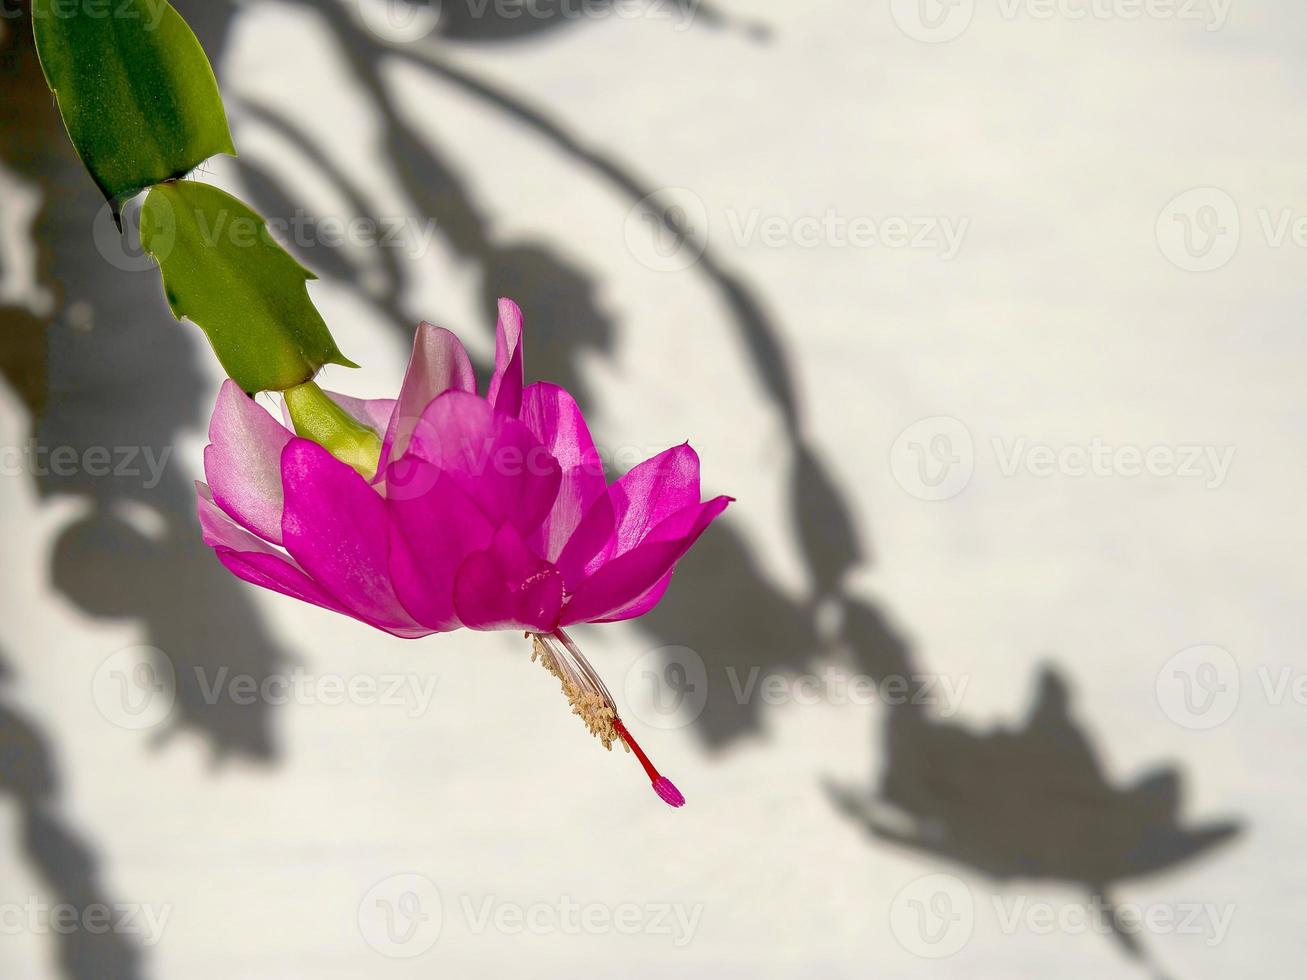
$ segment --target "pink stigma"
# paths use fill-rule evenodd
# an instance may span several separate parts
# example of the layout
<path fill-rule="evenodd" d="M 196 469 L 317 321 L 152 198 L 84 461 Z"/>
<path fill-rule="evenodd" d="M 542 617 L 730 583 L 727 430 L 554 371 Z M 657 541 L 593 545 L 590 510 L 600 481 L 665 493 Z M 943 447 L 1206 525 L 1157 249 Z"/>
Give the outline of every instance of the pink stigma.
<path fill-rule="evenodd" d="M 652 784 L 654 790 L 661 799 L 669 805 L 675 808 L 679 808 L 685 804 L 685 798 L 673 783 L 665 777 L 659 776 Z"/>

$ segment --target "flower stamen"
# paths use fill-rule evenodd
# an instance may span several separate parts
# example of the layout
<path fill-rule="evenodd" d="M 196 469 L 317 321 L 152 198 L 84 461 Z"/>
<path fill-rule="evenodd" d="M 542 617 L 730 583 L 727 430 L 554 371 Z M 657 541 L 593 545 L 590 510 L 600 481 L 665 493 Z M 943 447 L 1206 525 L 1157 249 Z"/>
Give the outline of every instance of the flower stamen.
<path fill-rule="evenodd" d="M 672 807 L 684 806 L 685 799 L 673 783 L 659 773 L 619 717 L 614 699 L 601 679 L 573 641 L 562 629 L 547 633 L 528 633 L 532 643 L 532 661 L 537 660 L 558 679 L 574 713 L 585 723 L 588 730 L 610 751 L 614 742 L 620 741 L 627 750 L 635 753 L 658 796 Z"/>

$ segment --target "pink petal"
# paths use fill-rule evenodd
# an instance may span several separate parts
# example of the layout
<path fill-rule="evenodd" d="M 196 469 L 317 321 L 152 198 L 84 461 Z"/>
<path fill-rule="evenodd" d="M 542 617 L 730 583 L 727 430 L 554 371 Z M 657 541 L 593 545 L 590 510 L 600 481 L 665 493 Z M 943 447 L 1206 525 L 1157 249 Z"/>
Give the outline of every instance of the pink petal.
<path fill-rule="evenodd" d="M 639 464 L 612 485 L 588 510 L 557 559 L 570 591 L 575 591 L 581 581 L 604 564 L 636 547 L 653 528 L 673 514 L 700 501 L 699 459 L 688 443 L 672 448 Z"/>
<path fill-rule="evenodd" d="M 580 409 L 568 393 L 556 385 L 538 382 L 527 387 L 523 394 L 520 418 L 561 466 L 562 476 L 559 492 L 551 510 L 531 540 L 536 551 L 552 561 L 556 559 L 588 509 L 607 489 L 601 460 Z"/>
<path fill-rule="evenodd" d="M 653 609 L 662 599 L 670 585 L 675 568 L 674 564 L 658 582 L 635 599 L 620 608 L 610 612 L 597 622 L 612 622 L 638 618 Z"/>
<path fill-rule="evenodd" d="M 379 435 L 384 435 L 398 403 L 397 399 L 382 398 L 378 399 L 363 399 L 328 391 L 323 392 L 352 417 L 370 428 Z"/>
<path fill-rule="evenodd" d="M 391 520 L 391 574 L 398 598 L 413 617 L 432 630 L 443 631 L 461 626 L 454 605 L 453 591 L 456 573 L 468 554 L 488 548 L 494 536 L 494 527 L 449 476 L 430 464 L 411 455 L 392 466 L 386 482 L 391 492 L 386 501 Z M 400 468 L 406 469 L 403 486 L 425 488 L 420 492 L 392 492 L 402 482 L 392 475 Z"/>
<path fill-rule="evenodd" d="M 562 476 L 558 462 L 519 419 L 498 413 L 488 402 L 468 393 L 451 391 L 441 396 L 427 408 L 413 434 L 410 452 L 445 472 L 495 526 L 510 520 L 524 536 L 539 527 L 556 499 Z"/>
<path fill-rule="evenodd" d="M 498 303 L 498 317 L 496 331 L 496 366 L 489 385 L 487 399 L 496 409 L 509 415 L 516 416 L 520 410 L 523 391 L 524 373 L 522 343 L 523 321 L 521 310 L 513 301 L 501 298 Z"/>
<path fill-rule="evenodd" d="M 356 471 L 310 440 L 295 438 L 287 446 L 282 455 L 282 477 L 285 494 L 283 532 L 286 548 L 308 575 L 358 617 L 395 633 L 420 635 L 422 631 L 396 598 L 389 571 L 389 522 L 383 498 Z"/>
<path fill-rule="evenodd" d="M 460 620 L 467 627 L 478 630 L 498 630 L 551 631 L 557 627 L 563 599 L 561 575 L 550 564 L 531 553 L 512 523 L 507 522 L 498 529 L 489 548 L 474 553 L 465 560 L 457 575 L 454 592 L 454 599 Z"/>
<path fill-rule="evenodd" d="M 412 354 L 399 395 L 386 427 L 377 474 L 383 473 L 389 461 L 401 458 L 408 449 L 413 430 L 427 406 L 445 391 L 454 390 L 475 393 L 475 379 L 471 363 L 460 341 L 452 332 L 423 321 L 417 328 Z"/>
<path fill-rule="evenodd" d="M 210 444 L 204 451 L 204 469 L 215 502 L 238 522 L 270 541 L 281 544 L 283 497 L 280 464 L 281 452 L 294 435 L 243 392 L 235 382 L 228 380 L 221 387 L 210 422 L 209 432 Z"/>
<path fill-rule="evenodd" d="M 336 612 L 349 614 L 333 597 L 314 582 L 286 555 L 237 524 L 213 502 L 209 487 L 197 481 L 197 515 L 201 525 L 204 542 L 213 549 L 224 566 L 245 581 Z"/>
<path fill-rule="evenodd" d="M 643 612 L 652 607 L 652 602 L 646 608 L 647 593 L 655 588 L 709 525 L 731 503 L 731 498 L 722 496 L 704 503 L 691 505 L 661 523 L 635 548 L 607 562 L 577 588 L 567 603 L 563 616 L 563 626 L 580 622 L 607 621 L 632 615 L 627 609 L 633 608 Z M 653 598 L 655 604 L 660 595 Z"/>

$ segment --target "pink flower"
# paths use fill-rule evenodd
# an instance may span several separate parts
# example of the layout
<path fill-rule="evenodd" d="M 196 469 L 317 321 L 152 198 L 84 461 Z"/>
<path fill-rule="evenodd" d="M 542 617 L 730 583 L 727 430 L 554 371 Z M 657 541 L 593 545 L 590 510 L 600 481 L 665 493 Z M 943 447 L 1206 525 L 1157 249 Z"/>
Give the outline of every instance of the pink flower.
<path fill-rule="evenodd" d="M 535 635 L 562 680 L 585 695 L 592 687 L 562 626 L 636 618 L 654 607 L 666 590 L 677 562 L 731 500 L 723 496 L 700 502 L 699 458 L 687 444 L 668 449 L 609 484 L 580 409 L 562 388 L 543 382 L 523 386 L 522 313 L 512 301 L 500 300 L 495 369 L 486 397 L 477 396 L 472 366 L 459 340 L 449 331 L 422 323 L 398 399 L 367 401 L 331 394 L 334 403 L 373 432 L 381 450 L 370 479 L 314 441 L 300 437 L 247 397 L 233 381 L 225 382 L 213 411 L 203 463 L 208 484 L 198 483 L 198 512 L 205 540 L 228 569 L 247 582 L 347 615 L 403 638 L 459 629 L 523 631 Z M 617 736 L 630 741 L 618 718 Z"/>

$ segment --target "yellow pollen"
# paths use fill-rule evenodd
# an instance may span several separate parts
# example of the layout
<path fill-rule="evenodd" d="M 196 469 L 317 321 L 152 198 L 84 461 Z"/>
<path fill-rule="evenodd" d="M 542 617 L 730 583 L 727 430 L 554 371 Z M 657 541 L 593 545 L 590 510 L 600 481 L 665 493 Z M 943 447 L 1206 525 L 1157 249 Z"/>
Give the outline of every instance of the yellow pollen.
<path fill-rule="evenodd" d="M 539 634 L 529 634 L 532 642 L 532 661 L 539 660 L 543 667 L 557 678 L 574 714 L 581 718 L 590 732 L 601 741 L 605 749 L 610 751 L 614 742 L 619 742 L 629 752 L 629 748 L 619 736 L 613 724 L 617 714 L 611 701 L 586 681 L 585 675 L 570 664 L 562 664 Z"/>

